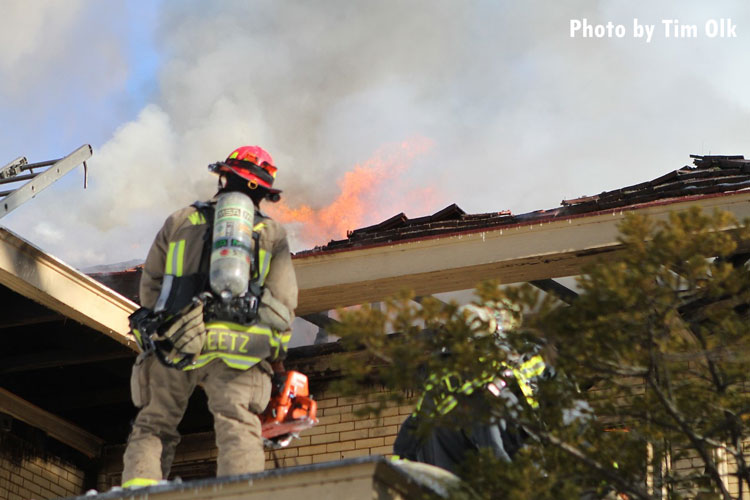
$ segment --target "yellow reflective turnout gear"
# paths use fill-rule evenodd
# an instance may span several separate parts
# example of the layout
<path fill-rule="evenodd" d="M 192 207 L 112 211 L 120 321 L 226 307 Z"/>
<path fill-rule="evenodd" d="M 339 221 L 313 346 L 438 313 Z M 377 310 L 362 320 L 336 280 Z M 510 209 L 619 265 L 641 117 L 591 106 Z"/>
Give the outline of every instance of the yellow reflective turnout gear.
<path fill-rule="evenodd" d="M 158 480 L 146 478 L 141 478 L 137 477 L 139 478 L 134 478 L 129 480 L 122 484 L 122 488 L 133 488 L 150 486 L 158 484 Z"/>
<path fill-rule="evenodd" d="M 217 322 L 206 323 L 207 336 L 201 353 L 193 364 L 184 369 L 189 370 L 198 368 L 205 365 L 215 359 L 221 359 L 230 367 L 243 370 L 253 366 L 263 359 L 269 358 L 273 359 L 278 355 L 280 341 L 271 328 L 259 324 L 251 325 L 245 325 L 229 322 Z"/>
<path fill-rule="evenodd" d="M 534 397 L 534 393 L 533 380 L 541 376 L 546 368 L 543 358 L 538 354 L 525 361 L 519 366 L 512 369 L 515 378 L 528 404 L 533 408 L 538 408 L 539 404 Z"/>
<path fill-rule="evenodd" d="M 483 388 L 496 379 L 498 373 L 510 371 L 515 379 L 528 405 L 532 408 L 537 409 L 539 404 L 534 395 L 535 390 L 534 380 L 542 375 L 546 369 L 546 365 L 541 355 L 536 354 L 514 367 L 504 362 L 497 365 L 493 373 L 484 373 L 473 380 L 462 382 L 457 374 L 446 374 L 442 376 L 431 374 L 426 381 L 423 393 L 416 405 L 413 415 L 417 414 L 421 408 L 425 397 L 432 397 L 435 404 L 435 410 L 438 414 L 445 415 L 455 408 L 458 403 L 457 395 L 470 396 L 477 388 Z M 447 392 L 433 394 L 429 394 L 442 385 Z"/>
<path fill-rule="evenodd" d="M 297 283 L 284 228 L 275 221 L 261 215 L 261 219 L 251 229 L 259 235 L 258 246 L 257 281 L 265 291 L 259 307 L 259 317 L 284 317 L 283 322 L 275 321 L 272 326 L 259 322 L 250 326 L 245 325 L 213 323 L 207 326 L 208 333 L 202 353 L 188 369 L 203 366 L 214 359 L 220 359 L 233 368 L 246 369 L 264 359 L 271 360 L 279 359 L 285 356 L 291 334 L 291 323 L 297 302 Z M 158 299 L 161 305 L 160 293 L 179 279 L 188 279 L 200 271 L 208 221 L 197 208 L 190 206 L 176 212 L 169 217 L 155 239 L 145 263 L 140 289 L 141 305 L 153 309 Z M 264 301 L 273 302 L 274 315 L 265 315 L 267 307 Z M 286 311 L 282 316 L 278 314 L 279 310 Z"/>

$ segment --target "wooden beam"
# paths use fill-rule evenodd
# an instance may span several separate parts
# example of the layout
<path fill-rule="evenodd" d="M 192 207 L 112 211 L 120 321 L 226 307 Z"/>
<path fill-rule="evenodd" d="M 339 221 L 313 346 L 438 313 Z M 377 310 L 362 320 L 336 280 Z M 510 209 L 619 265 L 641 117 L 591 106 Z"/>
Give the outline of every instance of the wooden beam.
<path fill-rule="evenodd" d="M 488 230 L 446 234 L 409 241 L 306 255 L 293 259 L 300 290 L 297 314 L 301 315 L 353 305 L 379 301 L 405 288 L 413 289 L 417 296 L 472 288 L 483 279 L 495 279 L 502 283 L 514 283 L 568 276 L 580 274 L 582 266 L 600 259 L 611 259 L 621 248 L 618 238 L 618 226 L 629 211 L 664 220 L 671 211 L 683 211 L 696 204 L 708 211 L 719 209 L 731 211 L 739 221 L 750 216 L 750 191 L 726 194 L 695 196 L 576 216 L 525 223 Z"/>
<path fill-rule="evenodd" d="M 138 306 L 133 302 L 41 250 L 4 228 L 0 228 L 0 283 L 16 292 L 37 302 L 48 308 L 105 334 L 120 343 L 137 352 L 137 347 L 130 333 L 127 318 Z"/>
<path fill-rule="evenodd" d="M 553 295 L 565 303 L 570 304 L 578 297 L 578 294 L 556 281 L 551 279 L 546 279 L 542 280 L 533 280 L 528 283 L 544 291 Z"/>
<path fill-rule="evenodd" d="M 323 329 L 327 329 L 333 324 L 338 324 L 338 321 L 322 313 L 312 313 L 300 317 L 316 326 Z"/>
<path fill-rule="evenodd" d="M 421 304 L 426 297 L 424 296 L 415 296 L 413 300 L 418 303 Z M 429 298 L 443 304 L 443 305 L 447 305 L 447 303 L 438 298 L 433 296 L 429 296 Z"/>
<path fill-rule="evenodd" d="M 40 408 L 0 387 L 0 412 L 8 414 L 34 427 L 41 429 L 51 437 L 81 452 L 90 458 L 98 457 L 105 442 L 104 440 L 69 422 Z"/>

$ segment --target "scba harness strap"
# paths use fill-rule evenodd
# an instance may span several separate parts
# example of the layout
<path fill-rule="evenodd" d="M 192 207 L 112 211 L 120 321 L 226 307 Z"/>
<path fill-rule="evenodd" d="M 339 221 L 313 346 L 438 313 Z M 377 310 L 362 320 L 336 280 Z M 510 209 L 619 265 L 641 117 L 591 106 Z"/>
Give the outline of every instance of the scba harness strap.
<path fill-rule="evenodd" d="M 212 243 L 214 208 L 213 203 L 197 201 L 191 205 L 198 210 L 187 218 L 192 225 L 206 225 L 206 230 L 203 236 L 203 246 L 200 258 L 200 267 L 196 273 L 185 275 L 183 271 L 183 263 L 185 252 L 186 240 L 170 241 L 165 262 L 165 269 L 161 291 L 154 308 L 155 313 L 164 311 L 168 314 L 174 314 L 181 310 L 196 297 L 206 292 L 211 293 L 208 283 L 210 255 L 212 248 Z M 254 216 L 252 235 L 254 246 L 251 264 L 251 274 L 248 289 L 248 296 L 259 298 L 262 293 L 263 283 L 270 269 L 270 255 L 260 248 L 260 232 L 265 226 L 262 215 L 256 210 Z M 207 311 L 207 321 L 213 319 L 220 319 L 236 321 L 240 318 L 234 316 L 226 317 L 219 315 L 212 318 L 211 313 Z"/>
<path fill-rule="evenodd" d="M 256 209 L 253 217 L 252 238 L 254 247 L 252 252 L 248 292 L 242 297 L 236 297 L 228 302 L 223 302 L 214 296 L 209 287 L 210 256 L 213 244 L 214 203 L 197 201 L 191 205 L 197 210 L 187 217 L 192 226 L 207 225 L 203 234 L 199 268 L 195 273 L 184 275 L 185 240 L 170 241 L 165 261 L 165 270 L 161 290 L 154 311 L 146 310 L 138 314 L 138 324 L 131 322 L 132 330 L 142 351 L 154 351 L 161 362 L 168 366 L 186 370 L 199 367 L 218 357 L 230 366 L 246 370 L 263 359 L 279 354 L 279 346 L 275 345 L 275 337 L 270 328 L 257 323 L 257 310 L 263 290 L 263 284 L 270 270 L 271 253 L 262 249 L 260 243 L 261 231 L 265 226 L 263 215 Z M 174 352 L 172 343 L 160 338 L 159 332 L 190 304 L 196 301 L 197 296 L 203 303 L 203 317 L 207 333 L 201 354 L 172 359 Z"/>
<path fill-rule="evenodd" d="M 166 317 L 165 313 L 157 313 L 147 308 L 141 307 L 128 317 L 131 330 L 141 351 L 148 354 L 153 352 L 159 361 L 166 366 L 178 369 L 185 369 L 194 361 L 196 354 L 182 353 L 176 350 L 174 342 L 162 334 L 168 328 L 173 319 Z"/>
<path fill-rule="evenodd" d="M 207 228 L 203 236 L 203 246 L 201 251 L 199 269 L 195 273 L 184 275 L 183 270 L 186 240 L 170 241 L 165 260 L 165 267 L 161 290 L 154 309 L 156 313 L 164 312 L 168 315 L 174 315 L 191 302 L 193 298 L 208 290 L 209 259 L 213 222 L 213 215 L 214 209 L 211 203 L 197 201 L 191 205 L 198 211 L 187 217 L 189 221 L 193 226 L 205 224 Z"/>

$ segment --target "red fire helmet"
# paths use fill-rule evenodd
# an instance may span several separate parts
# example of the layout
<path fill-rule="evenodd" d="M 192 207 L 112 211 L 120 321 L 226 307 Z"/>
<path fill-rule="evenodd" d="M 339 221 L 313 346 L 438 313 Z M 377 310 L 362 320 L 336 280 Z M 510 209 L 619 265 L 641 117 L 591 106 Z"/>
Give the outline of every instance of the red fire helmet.
<path fill-rule="evenodd" d="M 250 184 L 254 183 L 267 189 L 272 193 L 279 193 L 282 191 L 272 188 L 276 175 L 277 169 L 273 164 L 273 160 L 269 153 L 259 146 L 243 146 L 234 150 L 227 158 L 225 162 L 218 162 L 209 166 L 210 170 L 216 173 L 231 172 L 249 181 Z"/>

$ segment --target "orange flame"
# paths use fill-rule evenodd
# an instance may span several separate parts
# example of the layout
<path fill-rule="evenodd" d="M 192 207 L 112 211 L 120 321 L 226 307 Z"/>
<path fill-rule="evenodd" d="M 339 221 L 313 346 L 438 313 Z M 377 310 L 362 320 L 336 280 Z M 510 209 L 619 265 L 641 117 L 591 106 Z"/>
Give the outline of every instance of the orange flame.
<path fill-rule="evenodd" d="M 434 205 L 435 191 L 431 188 L 424 188 L 416 191 L 410 190 L 408 200 L 403 200 L 408 207 L 385 203 L 380 188 L 387 183 L 393 185 L 410 166 L 413 160 L 420 155 L 426 153 L 432 146 L 432 141 L 425 138 L 416 138 L 401 143 L 396 146 L 388 146 L 380 149 L 372 157 L 362 164 L 357 165 L 337 181 L 341 193 L 327 206 L 317 209 L 305 204 L 292 208 L 283 201 L 266 207 L 272 217 L 284 224 L 301 224 L 297 237 L 307 244 L 322 244 L 331 239 L 340 239 L 346 237 L 347 231 L 379 222 L 384 219 L 408 208 L 417 208 L 413 205 Z M 389 192 L 397 192 L 399 189 L 389 189 Z"/>

